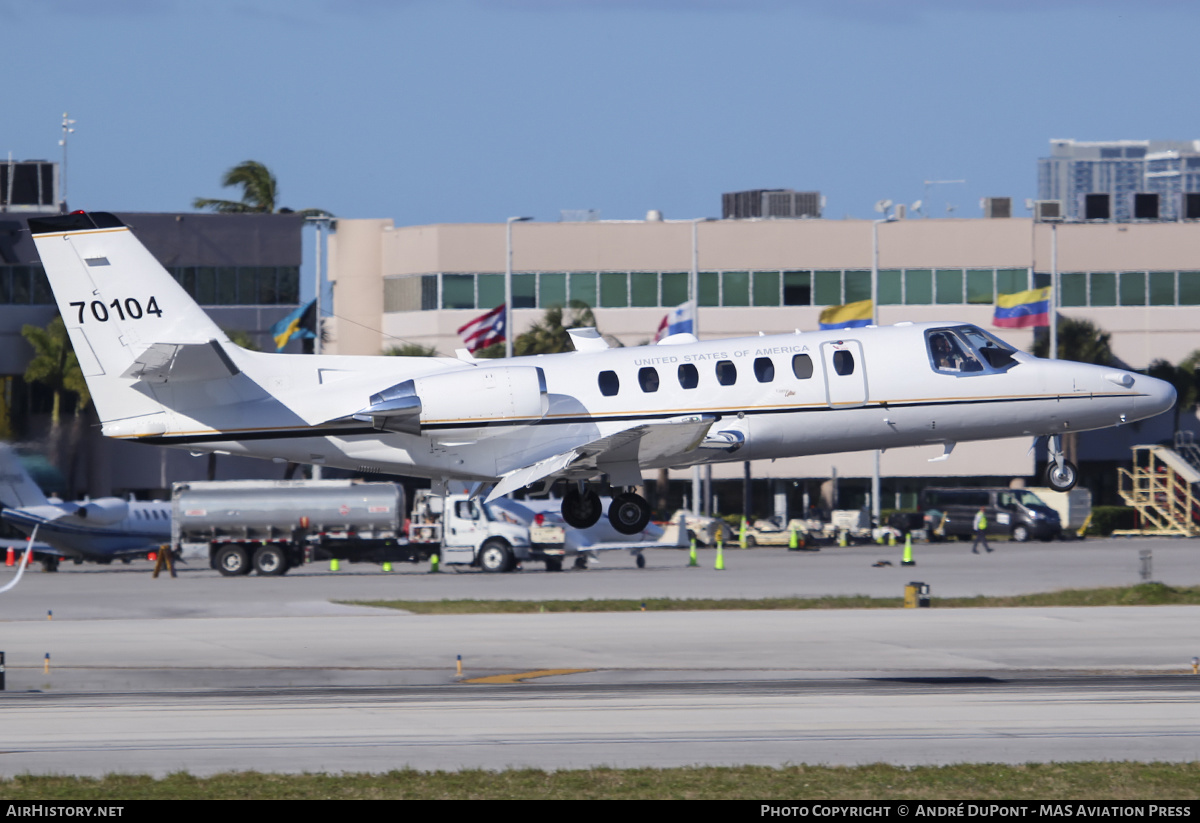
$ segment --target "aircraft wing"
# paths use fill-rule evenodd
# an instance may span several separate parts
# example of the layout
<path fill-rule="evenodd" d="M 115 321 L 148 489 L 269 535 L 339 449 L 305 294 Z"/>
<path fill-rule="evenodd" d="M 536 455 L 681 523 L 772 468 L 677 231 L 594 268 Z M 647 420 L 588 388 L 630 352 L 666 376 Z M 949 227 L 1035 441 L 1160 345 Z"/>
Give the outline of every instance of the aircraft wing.
<path fill-rule="evenodd" d="M 539 481 L 557 479 L 562 477 L 609 473 L 617 477 L 615 482 L 621 485 L 632 485 L 640 480 L 638 465 L 694 451 L 715 421 L 715 417 L 704 415 L 688 415 L 661 421 L 636 425 L 578 446 L 529 465 L 506 472 L 487 497 L 489 501 Z M 631 479 L 636 473 L 637 481 Z"/>

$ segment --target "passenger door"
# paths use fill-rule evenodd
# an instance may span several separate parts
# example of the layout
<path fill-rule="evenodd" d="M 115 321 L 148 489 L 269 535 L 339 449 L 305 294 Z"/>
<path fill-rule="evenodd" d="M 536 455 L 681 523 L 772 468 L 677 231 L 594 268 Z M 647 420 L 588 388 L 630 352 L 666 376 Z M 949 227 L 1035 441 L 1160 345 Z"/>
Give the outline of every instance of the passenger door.
<path fill-rule="evenodd" d="M 832 408 L 851 408 L 865 405 L 868 398 L 865 366 L 861 344 L 855 340 L 821 343 L 821 354 L 828 404 Z"/>

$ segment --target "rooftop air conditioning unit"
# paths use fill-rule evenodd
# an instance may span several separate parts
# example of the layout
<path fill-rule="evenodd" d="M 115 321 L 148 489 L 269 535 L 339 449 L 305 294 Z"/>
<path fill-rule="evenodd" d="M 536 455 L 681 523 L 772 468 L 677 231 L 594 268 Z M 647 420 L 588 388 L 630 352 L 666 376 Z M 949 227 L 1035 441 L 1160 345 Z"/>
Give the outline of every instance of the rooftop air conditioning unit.
<path fill-rule="evenodd" d="M 1034 202 L 1034 214 L 1035 220 L 1040 222 L 1051 221 L 1060 221 L 1063 219 L 1062 204 L 1061 200 L 1039 200 Z"/>
<path fill-rule="evenodd" d="M 982 199 L 982 204 L 985 218 L 1010 218 L 1012 215 L 1012 201 L 1010 197 L 988 197 Z"/>

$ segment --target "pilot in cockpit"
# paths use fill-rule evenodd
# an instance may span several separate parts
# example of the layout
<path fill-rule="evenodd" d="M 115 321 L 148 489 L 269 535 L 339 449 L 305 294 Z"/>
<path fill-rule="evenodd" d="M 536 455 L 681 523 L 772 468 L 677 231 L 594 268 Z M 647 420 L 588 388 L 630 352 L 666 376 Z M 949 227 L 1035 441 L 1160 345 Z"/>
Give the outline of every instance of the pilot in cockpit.
<path fill-rule="evenodd" d="M 970 372 L 981 371 L 982 367 L 978 360 L 969 351 L 965 353 L 956 340 L 944 331 L 930 335 L 931 350 L 936 368 L 940 371 L 963 372 Z"/>

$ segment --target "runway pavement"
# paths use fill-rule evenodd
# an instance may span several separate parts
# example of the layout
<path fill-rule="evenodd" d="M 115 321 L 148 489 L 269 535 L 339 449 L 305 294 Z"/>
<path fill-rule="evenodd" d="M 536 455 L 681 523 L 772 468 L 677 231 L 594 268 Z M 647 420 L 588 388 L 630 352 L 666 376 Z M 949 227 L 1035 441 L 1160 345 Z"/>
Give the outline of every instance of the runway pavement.
<path fill-rule="evenodd" d="M 1190 659 L 1200 653 L 1200 610 L 1194 607 L 972 610 L 938 609 L 937 596 L 1013 593 L 1139 583 L 1140 550 L 1152 550 L 1153 579 L 1173 585 L 1200 585 L 1200 542 L 1188 540 L 1107 540 L 1046 544 L 1001 544 L 993 555 L 971 555 L 966 544 L 919 545 L 916 567 L 900 567 L 898 551 L 866 546 L 797 553 L 767 549 L 726 552 L 726 571 L 714 571 L 707 552 L 700 568 L 686 568 L 686 552 L 652 551 L 643 571 L 625 554 L 586 571 L 428 575 L 424 565 L 386 574 L 365 565 L 336 573 L 313 567 L 279 578 L 223 578 L 209 570 L 187 569 L 176 579 L 149 579 L 149 565 L 64 567 L 57 575 L 31 570 L 17 588 L 0 596 L 0 649 L 7 653 L 7 690 L 0 698 L 0 774 L 192 771 L 195 775 L 249 768 L 280 771 L 537 766 L 834 763 L 923 763 L 1095 759 L 1200 760 L 1200 676 L 1191 675 Z M 910 579 L 931 584 L 935 607 L 915 610 L 421 616 L 332 603 L 336 599 L 752 597 L 853 593 L 899 596 Z M 518 682 L 475 684 L 497 674 Z"/>

